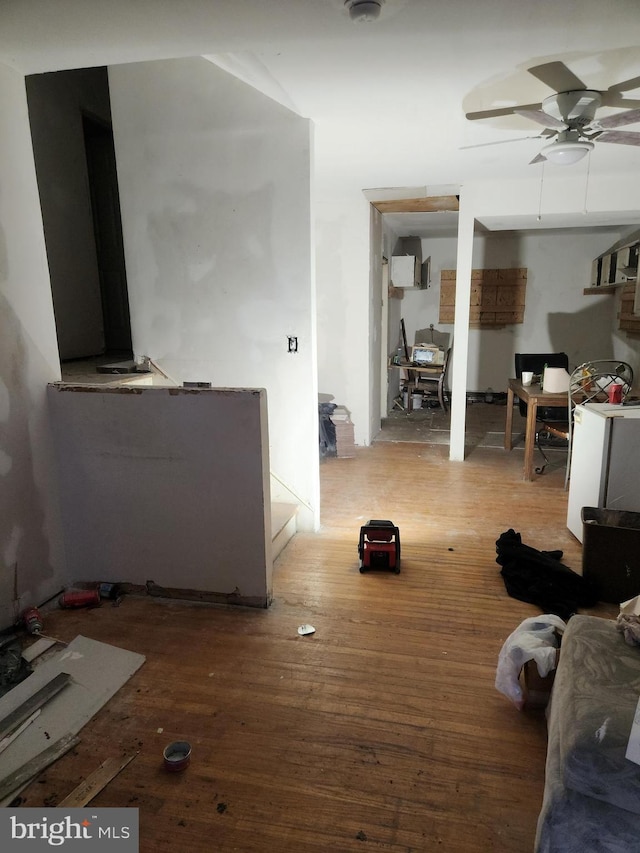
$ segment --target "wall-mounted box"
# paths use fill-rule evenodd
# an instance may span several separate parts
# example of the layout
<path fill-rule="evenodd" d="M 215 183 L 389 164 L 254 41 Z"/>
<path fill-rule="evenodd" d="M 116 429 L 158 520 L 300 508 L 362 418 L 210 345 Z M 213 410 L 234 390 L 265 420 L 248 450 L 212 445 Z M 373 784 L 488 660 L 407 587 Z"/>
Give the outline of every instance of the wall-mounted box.
<path fill-rule="evenodd" d="M 421 260 L 418 256 L 412 255 L 394 255 L 391 259 L 391 282 L 394 287 L 407 288 L 420 288 L 421 284 Z"/>

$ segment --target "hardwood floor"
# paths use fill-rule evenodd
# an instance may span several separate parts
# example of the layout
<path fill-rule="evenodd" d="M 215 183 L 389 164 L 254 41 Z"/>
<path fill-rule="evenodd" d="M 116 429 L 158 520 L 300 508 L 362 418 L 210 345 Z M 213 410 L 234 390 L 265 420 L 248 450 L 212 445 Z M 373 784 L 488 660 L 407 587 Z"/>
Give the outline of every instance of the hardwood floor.
<path fill-rule="evenodd" d="M 493 686 L 498 653 L 507 635 L 537 608 L 507 597 L 495 558 L 495 539 L 511 526 L 534 548 L 563 548 L 565 564 L 580 570 L 581 548 L 564 527 L 566 507 L 562 468 L 531 483 L 522 482 L 522 454 L 479 448 L 463 463 L 449 463 L 445 446 L 379 442 L 348 459 L 325 459 L 321 465 L 323 524 L 319 534 L 299 534 L 282 553 L 274 569 L 274 605 L 264 611 L 126 597 L 120 607 L 46 613 L 45 632 L 68 640 L 79 634 L 145 654 L 147 662 L 82 731 L 80 746 L 57 762 L 23 793 L 25 806 L 55 805 L 105 759 L 134 749 L 140 753 L 92 802 L 94 807 L 127 806 L 140 808 L 141 851 L 276 853 L 374 850 L 521 853 L 532 850 L 543 787 L 546 735 L 544 715 L 518 712 Z M 358 573 L 357 545 L 360 526 L 373 518 L 389 518 L 401 529 L 402 573 Z M 192 764 L 182 773 L 167 773 L 162 766 L 162 747 L 177 738 L 192 742 Z M 302 638 L 296 630 L 309 622 L 317 632 Z"/>

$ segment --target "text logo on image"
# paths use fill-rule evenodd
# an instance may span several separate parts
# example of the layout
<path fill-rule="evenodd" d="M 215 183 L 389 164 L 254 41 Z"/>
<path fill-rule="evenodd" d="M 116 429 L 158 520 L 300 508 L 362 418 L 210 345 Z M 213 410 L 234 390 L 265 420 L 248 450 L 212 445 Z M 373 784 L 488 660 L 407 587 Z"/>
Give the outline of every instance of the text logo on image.
<path fill-rule="evenodd" d="M 14 810 L 0 810 L 0 850 L 10 853 L 37 853 L 54 849 L 79 853 L 90 853 L 95 850 L 101 853 L 139 853 L 139 812 L 136 808 L 70 809 L 46 808 L 22 808 Z"/>

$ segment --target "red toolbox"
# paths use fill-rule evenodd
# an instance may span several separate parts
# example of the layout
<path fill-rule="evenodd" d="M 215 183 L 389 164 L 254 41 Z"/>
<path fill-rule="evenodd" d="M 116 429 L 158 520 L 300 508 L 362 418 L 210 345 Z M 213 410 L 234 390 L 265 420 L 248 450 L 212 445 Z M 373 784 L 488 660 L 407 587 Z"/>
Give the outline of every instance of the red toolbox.
<path fill-rule="evenodd" d="M 367 524 L 361 527 L 359 540 L 358 551 L 360 559 L 360 572 L 363 573 L 369 570 L 379 569 L 392 571 L 396 574 L 400 572 L 400 540 L 399 529 L 390 520 L 370 520 Z"/>

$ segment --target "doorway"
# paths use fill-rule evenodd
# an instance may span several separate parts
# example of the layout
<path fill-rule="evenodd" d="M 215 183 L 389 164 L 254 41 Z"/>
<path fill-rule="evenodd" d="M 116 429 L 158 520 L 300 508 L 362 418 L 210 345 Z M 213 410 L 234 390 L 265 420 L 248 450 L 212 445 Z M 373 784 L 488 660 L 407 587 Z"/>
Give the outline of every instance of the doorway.
<path fill-rule="evenodd" d="M 383 419 L 395 411 L 400 385 L 400 371 L 389 369 L 389 359 L 403 343 L 402 327 L 406 321 L 407 345 L 434 341 L 430 327 L 439 326 L 439 287 L 430 287 L 430 264 L 432 257 L 436 268 L 454 266 L 457 250 L 459 200 L 458 195 L 414 196 L 408 187 L 405 198 L 401 190 L 365 191 L 376 217 L 380 213 L 381 223 L 379 230 L 382 256 L 413 254 L 419 257 L 420 284 L 412 287 L 408 283 L 392 281 L 387 257 L 383 257 L 380 287 L 382 292 L 381 339 L 385 354 L 380 363 L 380 417 Z M 444 345 L 444 339 L 451 339 L 452 330 L 436 331 L 437 343 Z M 418 243 L 417 252 L 407 252 L 408 242 Z M 422 329 L 428 337 L 418 337 Z"/>
<path fill-rule="evenodd" d="M 131 330 L 117 176 L 114 141 L 111 126 L 86 114 L 82 116 L 97 262 L 101 298 L 105 354 L 115 357 L 130 358 L 132 354 Z"/>
<path fill-rule="evenodd" d="M 59 353 L 61 363 L 84 359 L 124 359 L 133 356 L 114 145 L 113 141 L 108 76 L 106 67 L 33 75 L 26 78 L 28 108 L 51 286 Z"/>

